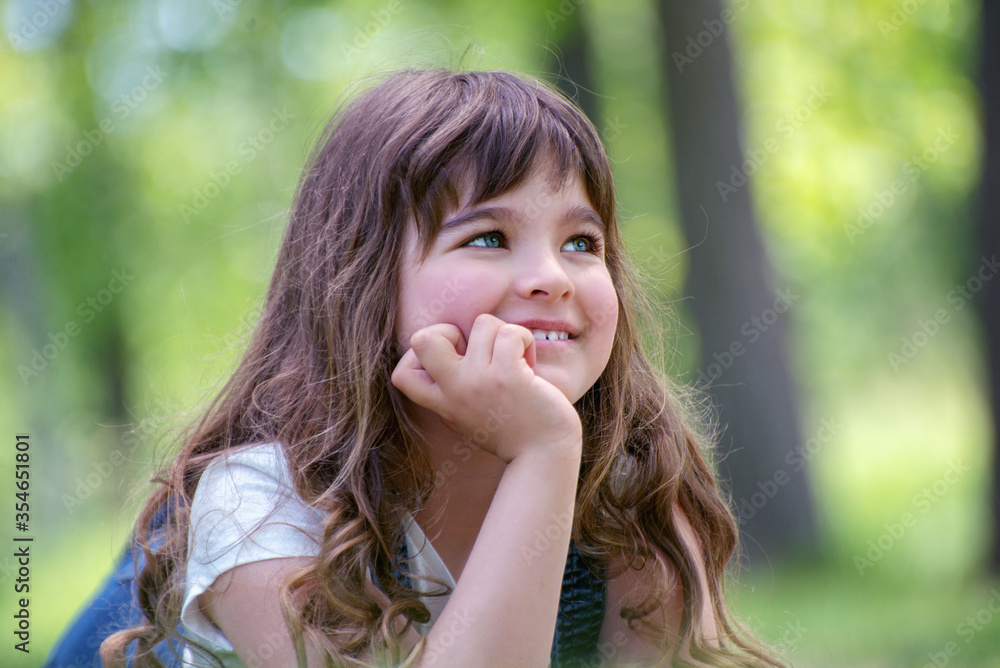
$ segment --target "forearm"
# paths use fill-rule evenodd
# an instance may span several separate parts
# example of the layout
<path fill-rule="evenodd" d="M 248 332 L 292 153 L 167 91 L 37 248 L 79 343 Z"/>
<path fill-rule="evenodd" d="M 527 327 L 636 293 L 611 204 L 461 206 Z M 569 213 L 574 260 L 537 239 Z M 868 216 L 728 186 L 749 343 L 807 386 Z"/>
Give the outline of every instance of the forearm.
<path fill-rule="evenodd" d="M 581 449 L 577 442 L 571 447 L 526 452 L 508 464 L 459 581 L 440 617 L 430 631 L 419 665 L 423 668 L 451 666 L 547 666 L 558 610 L 558 604 L 571 530 Z"/>

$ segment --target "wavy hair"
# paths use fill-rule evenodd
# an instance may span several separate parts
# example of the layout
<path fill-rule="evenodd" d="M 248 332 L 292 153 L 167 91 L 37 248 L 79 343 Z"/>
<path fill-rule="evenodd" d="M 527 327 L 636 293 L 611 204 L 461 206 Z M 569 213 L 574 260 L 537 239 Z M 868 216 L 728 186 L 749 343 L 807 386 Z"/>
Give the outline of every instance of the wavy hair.
<path fill-rule="evenodd" d="M 413 224 L 426 251 L 468 176 L 473 204 L 489 200 L 517 188 L 545 156 L 555 179 L 576 171 L 606 228 L 606 263 L 619 299 L 617 330 L 610 360 L 599 379 L 576 404 L 585 437 L 574 522 L 575 541 L 599 565 L 650 566 L 654 584 L 646 601 L 621 613 L 637 631 L 661 603 L 677 577 L 685 597 L 679 638 L 669 638 L 663 629 L 644 629 L 674 660 L 685 665 L 766 666 L 784 665 L 731 616 L 724 593 L 727 567 L 737 547 L 737 526 L 715 483 L 706 456 L 710 440 L 698 435 L 683 401 L 641 349 L 639 319 L 652 314 L 618 229 L 612 168 L 597 132 L 580 110 L 543 82 L 506 71 L 403 70 L 389 74 L 336 111 L 309 159 L 298 188 L 261 315 L 240 364 L 200 419 L 180 437 L 180 455 L 154 478 L 157 487 L 142 509 L 134 536 L 144 558 L 138 584 L 144 624 L 112 635 L 100 648 L 108 665 L 123 665 L 129 645 L 136 641 L 135 665 L 161 665 L 153 650 L 165 640 L 177 640 L 186 560 L 189 507 L 202 471 L 219 454 L 251 443 L 280 442 L 298 494 L 326 513 L 319 556 L 282 585 L 282 610 L 303 661 L 305 639 L 325 650 L 334 665 L 360 666 L 363 651 L 402 663 L 401 637 L 410 624 L 430 620 L 415 590 L 397 579 L 403 513 L 416 511 L 434 486 L 434 471 L 390 375 L 402 355 L 395 342 L 398 284 L 405 226 Z M 678 504 L 688 516 L 700 546 L 685 542 L 672 509 Z M 713 642 L 701 636 L 703 610 L 711 610 L 720 637 Z M 698 576 L 697 549 L 702 549 L 710 604 L 706 607 Z M 384 610 L 365 589 L 375 583 L 391 602 Z M 169 507 L 169 520 L 160 531 L 149 527 Z"/>

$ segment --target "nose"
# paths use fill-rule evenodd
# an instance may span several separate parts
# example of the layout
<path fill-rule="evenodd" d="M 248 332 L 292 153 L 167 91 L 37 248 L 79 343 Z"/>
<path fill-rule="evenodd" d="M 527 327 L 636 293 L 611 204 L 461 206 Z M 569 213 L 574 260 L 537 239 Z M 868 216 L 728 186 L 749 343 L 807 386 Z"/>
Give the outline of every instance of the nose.
<path fill-rule="evenodd" d="M 521 298 L 530 299 L 547 298 L 553 300 L 566 299 L 574 294 L 574 284 L 557 251 L 536 253 L 523 257 L 516 267 L 515 292 Z"/>

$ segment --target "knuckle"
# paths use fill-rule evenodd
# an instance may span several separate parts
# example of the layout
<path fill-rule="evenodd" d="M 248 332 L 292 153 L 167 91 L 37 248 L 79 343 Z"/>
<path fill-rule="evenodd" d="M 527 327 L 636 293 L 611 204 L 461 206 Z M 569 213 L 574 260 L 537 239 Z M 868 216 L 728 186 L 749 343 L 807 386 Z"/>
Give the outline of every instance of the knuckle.
<path fill-rule="evenodd" d="M 410 338 L 410 344 L 412 348 L 419 348 L 424 346 L 430 341 L 431 334 L 426 327 L 413 333 Z"/>
<path fill-rule="evenodd" d="M 500 393 L 505 393 L 509 392 L 517 386 L 516 379 L 505 373 L 494 373 L 491 378 L 493 387 Z M 484 397 L 488 399 L 490 397 Z"/>
<path fill-rule="evenodd" d="M 485 326 L 499 320 L 496 317 L 488 313 L 481 313 L 476 316 L 474 321 L 474 325 Z"/>
<path fill-rule="evenodd" d="M 513 338 L 518 338 L 522 335 L 522 331 L 529 331 L 518 325 L 506 323 L 499 328 L 498 335 L 501 335 Z"/>

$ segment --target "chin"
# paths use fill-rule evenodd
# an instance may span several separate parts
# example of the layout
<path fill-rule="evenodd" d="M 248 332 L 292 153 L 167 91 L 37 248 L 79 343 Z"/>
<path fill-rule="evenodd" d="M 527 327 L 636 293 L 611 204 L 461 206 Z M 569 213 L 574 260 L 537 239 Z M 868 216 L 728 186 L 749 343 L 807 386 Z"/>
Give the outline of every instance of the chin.
<path fill-rule="evenodd" d="M 554 377 L 544 374 L 537 374 L 541 377 L 553 385 L 568 399 L 571 404 L 575 404 L 586 392 L 589 387 L 585 388 L 580 388 L 578 384 L 563 378 Z"/>

